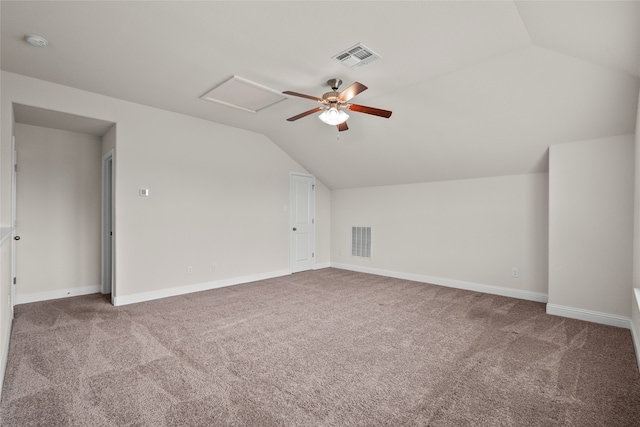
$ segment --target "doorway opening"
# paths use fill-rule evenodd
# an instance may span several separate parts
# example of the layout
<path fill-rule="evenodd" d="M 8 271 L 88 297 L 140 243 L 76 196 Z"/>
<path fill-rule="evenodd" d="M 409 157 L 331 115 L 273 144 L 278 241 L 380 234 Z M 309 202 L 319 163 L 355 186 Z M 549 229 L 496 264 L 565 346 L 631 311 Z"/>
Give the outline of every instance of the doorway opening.
<path fill-rule="evenodd" d="M 113 300 L 115 288 L 114 259 L 115 249 L 112 233 L 114 224 L 115 198 L 114 176 L 115 164 L 116 128 L 114 122 L 13 103 L 14 123 L 14 164 L 19 162 L 12 180 L 12 216 L 14 240 L 11 250 L 12 262 L 12 305 L 96 293 L 109 292 Z M 109 231 L 107 240 L 102 235 L 105 219 Z"/>
<path fill-rule="evenodd" d="M 111 294 L 111 301 L 113 304 L 113 247 L 113 220 L 114 214 L 113 210 L 114 206 L 113 200 L 114 190 L 113 150 L 111 150 L 103 156 L 102 165 L 102 257 L 102 294 Z"/>

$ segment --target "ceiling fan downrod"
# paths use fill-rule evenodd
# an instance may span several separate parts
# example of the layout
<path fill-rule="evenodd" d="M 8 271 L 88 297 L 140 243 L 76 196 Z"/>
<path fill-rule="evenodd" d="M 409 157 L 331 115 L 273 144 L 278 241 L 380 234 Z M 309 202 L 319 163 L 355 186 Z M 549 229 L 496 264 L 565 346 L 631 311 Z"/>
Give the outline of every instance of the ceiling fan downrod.
<path fill-rule="evenodd" d="M 331 87 L 333 91 L 337 91 L 339 87 L 342 83 L 342 80 L 340 79 L 331 79 L 327 81 L 327 84 Z"/>

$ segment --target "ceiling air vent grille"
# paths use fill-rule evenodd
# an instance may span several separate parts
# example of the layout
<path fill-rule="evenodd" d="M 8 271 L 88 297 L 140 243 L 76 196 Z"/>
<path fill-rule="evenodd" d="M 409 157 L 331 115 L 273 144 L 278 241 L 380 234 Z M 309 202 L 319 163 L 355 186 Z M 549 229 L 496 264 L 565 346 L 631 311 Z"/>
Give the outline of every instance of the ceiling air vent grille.
<path fill-rule="evenodd" d="M 333 56 L 332 58 L 349 68 L 353 69 L 370 63 L 375 60 L 382 58 L 370 49 L 360 43 L 352 47 Z"/>
<path fill-rule="evenodd" d="M 371 227 L 361 227 L 354 226 L 352 229 L 352 256 L 367 258 L 371 258 Z"/>

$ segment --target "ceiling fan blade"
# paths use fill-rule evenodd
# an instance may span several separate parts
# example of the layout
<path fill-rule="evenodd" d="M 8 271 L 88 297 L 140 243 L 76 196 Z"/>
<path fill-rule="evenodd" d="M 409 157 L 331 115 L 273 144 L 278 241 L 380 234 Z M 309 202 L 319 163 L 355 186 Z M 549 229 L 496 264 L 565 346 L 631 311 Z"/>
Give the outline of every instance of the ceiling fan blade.
<path fill-rule="evenodd" d="M 283 94 L 285 94 L 300 97 L 309 99 L 314 100 L 319 102 L 323 102 L 323 99 L 313 96 L 299 93 L 290 91 L 284 91 Z"/>
<path fill-rule="evenodd" d="M 351 104 L 348 106 L 349 110 L 364 113 L 378 116 L 388 118 L 392 115 L 392 111 L 369 107 L 355 104 Z"/>
<path fill-rule="evenodd" d="M 347 123 L 346 121 L 337 125 L 338 131 L 345 131 L 349 129 L 347 125 Z"/>
<path fill-rule="evenodd" d="M 346 102 L 365 90 L 369 88 L 366 86 L 358 82 L 354 82 L 353 84 L 339 94 L 337 98 L 341 101 Z"/>
<path fill-rule="evenodd" d="M 295 116 L 288 118 L 287 121 L 294 121 L 312 114 L 316 112 L 322 111 L 325 107 L 317 107 L 315 108 L 299 114 Z"/>

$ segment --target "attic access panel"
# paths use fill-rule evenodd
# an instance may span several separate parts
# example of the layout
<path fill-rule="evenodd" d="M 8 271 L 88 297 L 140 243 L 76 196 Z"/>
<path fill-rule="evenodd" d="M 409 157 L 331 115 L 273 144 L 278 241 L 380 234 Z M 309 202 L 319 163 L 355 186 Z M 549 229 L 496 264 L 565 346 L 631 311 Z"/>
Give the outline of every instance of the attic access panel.
<path fill-rule="evenodd" d="M 287 98 L 281 94 L 281 93 L 262 85 L 234 75 L 230 78 L 217 86 L 200 98 L 202 99 L 230 107 L 253 113 L 257 112 Z"/>

